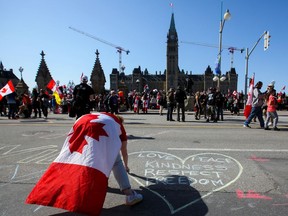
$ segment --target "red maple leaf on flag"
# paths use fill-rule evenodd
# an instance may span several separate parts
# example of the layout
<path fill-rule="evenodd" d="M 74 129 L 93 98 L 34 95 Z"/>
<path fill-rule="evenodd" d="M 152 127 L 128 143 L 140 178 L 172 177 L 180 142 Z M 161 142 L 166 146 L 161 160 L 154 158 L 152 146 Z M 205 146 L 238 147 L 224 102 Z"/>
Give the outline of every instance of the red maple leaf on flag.
<path fill-rule="evenodd" d="M 82 154 L 83 148 L 84 146 L 88 144 L 86 140 L 85 141 L 85 136 L 89 136 L 98 141 L 100 136 L 107 136 L 108 138 L 108 135 L 104 129 L 102 128 L 105 124 L 97 122 L 92 122 L 90 121 L 98 119 L 98 115 L 94 115 L 90 114 L 84 116 L 77 121 L 73 126 L 73 132 L 67 136 L 72 135 L 69 140 L 70 145 L 69 146 L 70 152 L 72 153 L 76 151 Z"/>
<path fill-rule="evenodd" d="M 7 88 L 3 88 L 1 91 L 2 93 L 6 93 L 8 89 Z"/>

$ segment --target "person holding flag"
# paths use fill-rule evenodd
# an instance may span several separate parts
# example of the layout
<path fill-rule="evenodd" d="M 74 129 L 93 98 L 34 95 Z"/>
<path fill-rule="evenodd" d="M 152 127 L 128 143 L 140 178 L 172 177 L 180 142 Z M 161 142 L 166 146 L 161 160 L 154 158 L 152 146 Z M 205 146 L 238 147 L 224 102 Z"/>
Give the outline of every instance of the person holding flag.
<path fill-rule="evenodd" d="M 17 94 L 16 94 L 14 86 L 11 80 L 9 80 L 7 84 L 0 90 L 0 100 L 2 100 L 2 98 L 6 96 L 6 98 L 8 106 L 8 119 L 16 119 L 17 107 Z"/>
<path fill-rule="evenodd" d="M 128 164 L 127 141 L 127 137 L 125 129 L 123 125 L 123 118 L 109 113 L 95 113 L 83 115 L 76 120 L 67 137 L 60 153 L 40 179 L 26 199 L 26 204 L 35 204 L 65 209 L 71 212 L 83 213 L 89 215 L 100 215 L 106 195 L 108 186 L 108 179 L 111 171 L 113 171 L 114 176 L 120 187 L 120 189 L 126 196 L 126 205 L 133 205 L 142 201 L 143 196 L 132 190 L 127 173 L 129 170 Z M 124 165 L 121 159 L 120 152 L 122 154 Z"/>

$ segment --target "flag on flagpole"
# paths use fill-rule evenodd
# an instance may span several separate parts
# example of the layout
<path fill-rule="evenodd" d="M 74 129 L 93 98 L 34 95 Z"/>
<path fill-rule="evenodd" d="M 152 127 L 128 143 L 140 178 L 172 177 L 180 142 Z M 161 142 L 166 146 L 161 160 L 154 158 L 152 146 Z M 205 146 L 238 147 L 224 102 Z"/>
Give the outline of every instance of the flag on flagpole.
<path fill-rule="evenodd" d="M 254 83 L 255 75 L 254 73 L 250 81 L 249 89 L 248 93 L 247 100 L 244 110 L 244 115 L 246 118 L 246 119 L 248 118 L 250 114 L 252 109 L 253 93 Z"/>
<path fill-rule="evenodd" d="M 221 75 L 220 66 L 221 57 L 219 56 L 218 55 L 215 65 L 215 71 L 216 75 Z"/>
<path fill-rule="evenodd" d="M 15 90 L 14 86 L 12 82 L 12 80 L 9 80 L 7 84 L 0 90 L 0 101 L 1 101 L 3 97 L 14 92 Z"/>
<path fill-rule="evenodd" d="M 56 91 L 54 92 L 53 93 L 54 98 L 55 96 L 55 100 L 58 105 L 60 105 L 62 100 L 58 92 Z"/>
<path fill-rule="evenodd" d="M 57 86 L 56 82 L 52 79 L 51 79 L 49 83 L 48 83 L 46 87 L 52 91 L 53 93 L 53 97 L 54 95 L 57 104 L 60 105 L 61 103 L 61 99 L 60 94 L 62 94 Z"/>
<path fill-rule="evenodd" d="M 108 113 L 95 113 L 84 115 L 75 122 L 68 135 L 65 141 L 61 151 L 57 158 L 51 164 L 32 190 L 26 200 L 26 204 L 35 204 L 60 208 L 73 212 L 83 213 L 89 215 L 99 215 L 103 206 L 108 185 L 108 179 L 113 166 L 122 144 L 121 141 L 127 141 L 126 133 L 122 124 L 116 116 Z"/>
<path fill-rule="evenodd" d="M 56 83 L 52 78 L 48 84 L 47 83 L 47 88 L 51 90 L 53 92 L 57 91 L 56 90 L 56 86 L 57 88 Z"/>
<path fill-rule="evenodd" d="M 285 91 L 286 85 L 284 85 L 280 91 L 280 92 Z"/>

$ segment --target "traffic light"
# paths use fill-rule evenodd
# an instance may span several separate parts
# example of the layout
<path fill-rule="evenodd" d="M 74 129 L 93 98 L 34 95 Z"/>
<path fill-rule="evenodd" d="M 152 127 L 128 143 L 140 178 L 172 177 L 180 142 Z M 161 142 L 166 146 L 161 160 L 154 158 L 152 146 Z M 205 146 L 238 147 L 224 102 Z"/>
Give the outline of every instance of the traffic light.
<path fill-rule="evenodd" d="M 270 44 L 270 40 L 271 36 L 270 37 L 269 31 L 266 31 L 265 35 L 264 36 L 264 51 L 267 50 Z"/>

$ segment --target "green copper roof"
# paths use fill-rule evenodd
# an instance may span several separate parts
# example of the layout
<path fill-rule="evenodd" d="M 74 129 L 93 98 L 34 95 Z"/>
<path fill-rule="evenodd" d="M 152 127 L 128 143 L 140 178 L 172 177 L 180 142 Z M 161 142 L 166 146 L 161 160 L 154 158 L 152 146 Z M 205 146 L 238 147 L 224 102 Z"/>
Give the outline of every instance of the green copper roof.
<path fill-rule="evenodd" d="M 172 13 L 170 25 L 170 27 L 169 31 L 176 31 L 174 17 L 174 13 Z"/>

